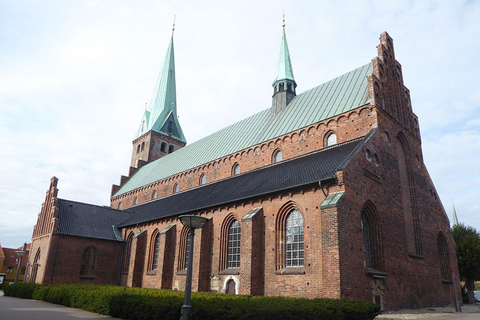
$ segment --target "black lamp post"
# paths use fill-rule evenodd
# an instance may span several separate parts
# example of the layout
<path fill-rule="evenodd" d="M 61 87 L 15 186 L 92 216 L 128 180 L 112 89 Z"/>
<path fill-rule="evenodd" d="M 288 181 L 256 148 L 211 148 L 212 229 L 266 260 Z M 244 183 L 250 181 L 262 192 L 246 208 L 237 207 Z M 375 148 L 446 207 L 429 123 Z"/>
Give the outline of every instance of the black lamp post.
<path fill-rule="evenodd" d="M 190 228 L 187 241 L 189 240 L 190 244 L 188 252 L 187 268 L 187 272 L 185 288 L 184 297 L 184 303 L 182 307 L 181 312 L 180 320 L 188 320 L 191 312 L 191 289 L 193 261 L 194 241 L 194 230 L 202 228 L 208 221 L 209 219 L 203 217 L 192 215 L 182 215 L 178 217 L 178 218 L 184 226 Z"/>
<path fill-rule="evenodd" d="M 15 251 L 18 256 L 19 256 L 17 268 L 16 274 L 14 282 L 15 286 L 17 284 L 19 273 L 21 266 L 22 258 L 28 254 L 27 245 L 27 243 L 24 243 L 23 250 L 21 250 Z"/>

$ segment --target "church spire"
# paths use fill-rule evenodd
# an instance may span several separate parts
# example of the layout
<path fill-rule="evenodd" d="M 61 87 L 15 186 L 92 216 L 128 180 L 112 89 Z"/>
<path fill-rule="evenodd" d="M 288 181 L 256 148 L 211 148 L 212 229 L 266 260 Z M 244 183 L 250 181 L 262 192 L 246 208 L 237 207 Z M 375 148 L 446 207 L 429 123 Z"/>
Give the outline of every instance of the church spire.
<path fill-rule="evenodd" d="M 453 205 L 453 226 L 459 225 L 458 219 L 455 208 L 454 203 Z"/>
<path fill-rule="evenodd" d="M 149 131 L 154 131 L 165 135 L 182 142 L 187 143 L 177 117 L 176 90 L 174 54 L 173 33 L 173 27 L 172 35 L 168 49 L 164 59 L 162 71 L 159 76 L 149 105 L 145 112 L 135 138 L 136 139 Z"/>
<path fill-rule="evenodd" d="M 279 59 L 277 69 L 276 77 L 272 85 L 274 89 L 272 104 L 272 110 L 275 114 L 286 108 L 289 103 L 296 95 L 295 89 L 297 85 L 295 81 L 286 37 L 285 28 L 285 15 L 283 15 L 283 31 L 281 43 Z"/>
<path fill-rule="evenodd" d="M 175 23 L 174 21 L 170 42 L 164 59 L 162 71 L 160 73 L 153 94 L 152 98 L 145 110 L 139 128 L 133 141 L 133 146 L 131 164 L 132 167 L 137 167 L 155 160 L 175 151 L 187 144 L 177 116 L 176 86 L 174 52 L 173 33 L 175 29 Z"/>

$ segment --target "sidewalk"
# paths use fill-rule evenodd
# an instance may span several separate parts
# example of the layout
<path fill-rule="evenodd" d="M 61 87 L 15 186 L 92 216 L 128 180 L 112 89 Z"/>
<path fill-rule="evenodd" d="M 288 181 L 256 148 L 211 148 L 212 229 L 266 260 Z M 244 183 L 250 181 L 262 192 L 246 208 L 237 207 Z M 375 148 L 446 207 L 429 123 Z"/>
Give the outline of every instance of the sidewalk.
<path fill-rule="evenodd" d="M 382 320 L 424 319 L 429 320 L 452 320 L 456 319 L 469 320 L 480 320 L 480 305 L 478 304 L 474 305 L 466 304 L 462 307 L 462 313 L 456 313 L 454 307 L 442 307 L 434 308 L 416 309 L 412 309 L 393 311 L 388 311 L 376 317 L 375 319 Z"/>
<path fill-rule="evenodd" d="M 101 319 L 105 320 L 112 319 L 119 319 L 97 314 L 82 310 L 49 303 L 42 301 L 4 296 L 3 291 L 0 290 L 0 320 L 70 320 L 78 320 L 79 318 L 85 320 L 96 320 Z"/>

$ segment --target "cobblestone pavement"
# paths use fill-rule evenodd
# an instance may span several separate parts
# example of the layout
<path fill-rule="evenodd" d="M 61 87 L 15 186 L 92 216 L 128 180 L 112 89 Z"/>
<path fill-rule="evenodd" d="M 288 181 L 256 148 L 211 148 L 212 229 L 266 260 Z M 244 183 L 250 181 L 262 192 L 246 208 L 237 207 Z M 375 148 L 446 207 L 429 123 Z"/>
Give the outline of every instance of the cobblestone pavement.
<path fill-rule="evenodd" d="M 472 305 L 467 304 L 462 307 L 462 313 L 456 313 L 455 308 L 451 307 L 430 308 L 422 309 L 413 309 L 393 311 L 388 311 L 376 317 L 375 320 L 392 320 L 415 319 L 438 320 L 452 320 L 456 319 L 463 320 L 480 320 L 480 304 Z"/>

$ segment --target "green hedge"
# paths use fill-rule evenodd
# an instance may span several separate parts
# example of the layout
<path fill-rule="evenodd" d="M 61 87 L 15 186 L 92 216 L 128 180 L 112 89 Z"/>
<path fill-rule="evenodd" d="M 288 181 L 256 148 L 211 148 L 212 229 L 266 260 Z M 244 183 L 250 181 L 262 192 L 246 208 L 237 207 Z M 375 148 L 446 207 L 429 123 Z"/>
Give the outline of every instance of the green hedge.
<path fill-rule="evenodd" d="M 112 286 L 82 285 L 40 285 L 20 283 L 16 285 L 5 286 L 4 295 L 41 300 L 124 319 L 138 320 L 163 319 L 178 319 L 183 301 L 183 292 L 176 291 Z M 294 319 L 303 320 L 371 320 L 380 313 L 380 307 L 368 302 L 332 299 L 302 299 L 283 297 L 266 297 L 242 295 L 231 295 L 193 292 L 192 297 L 192 307 L 191 319 L 262 320 Z"/>

